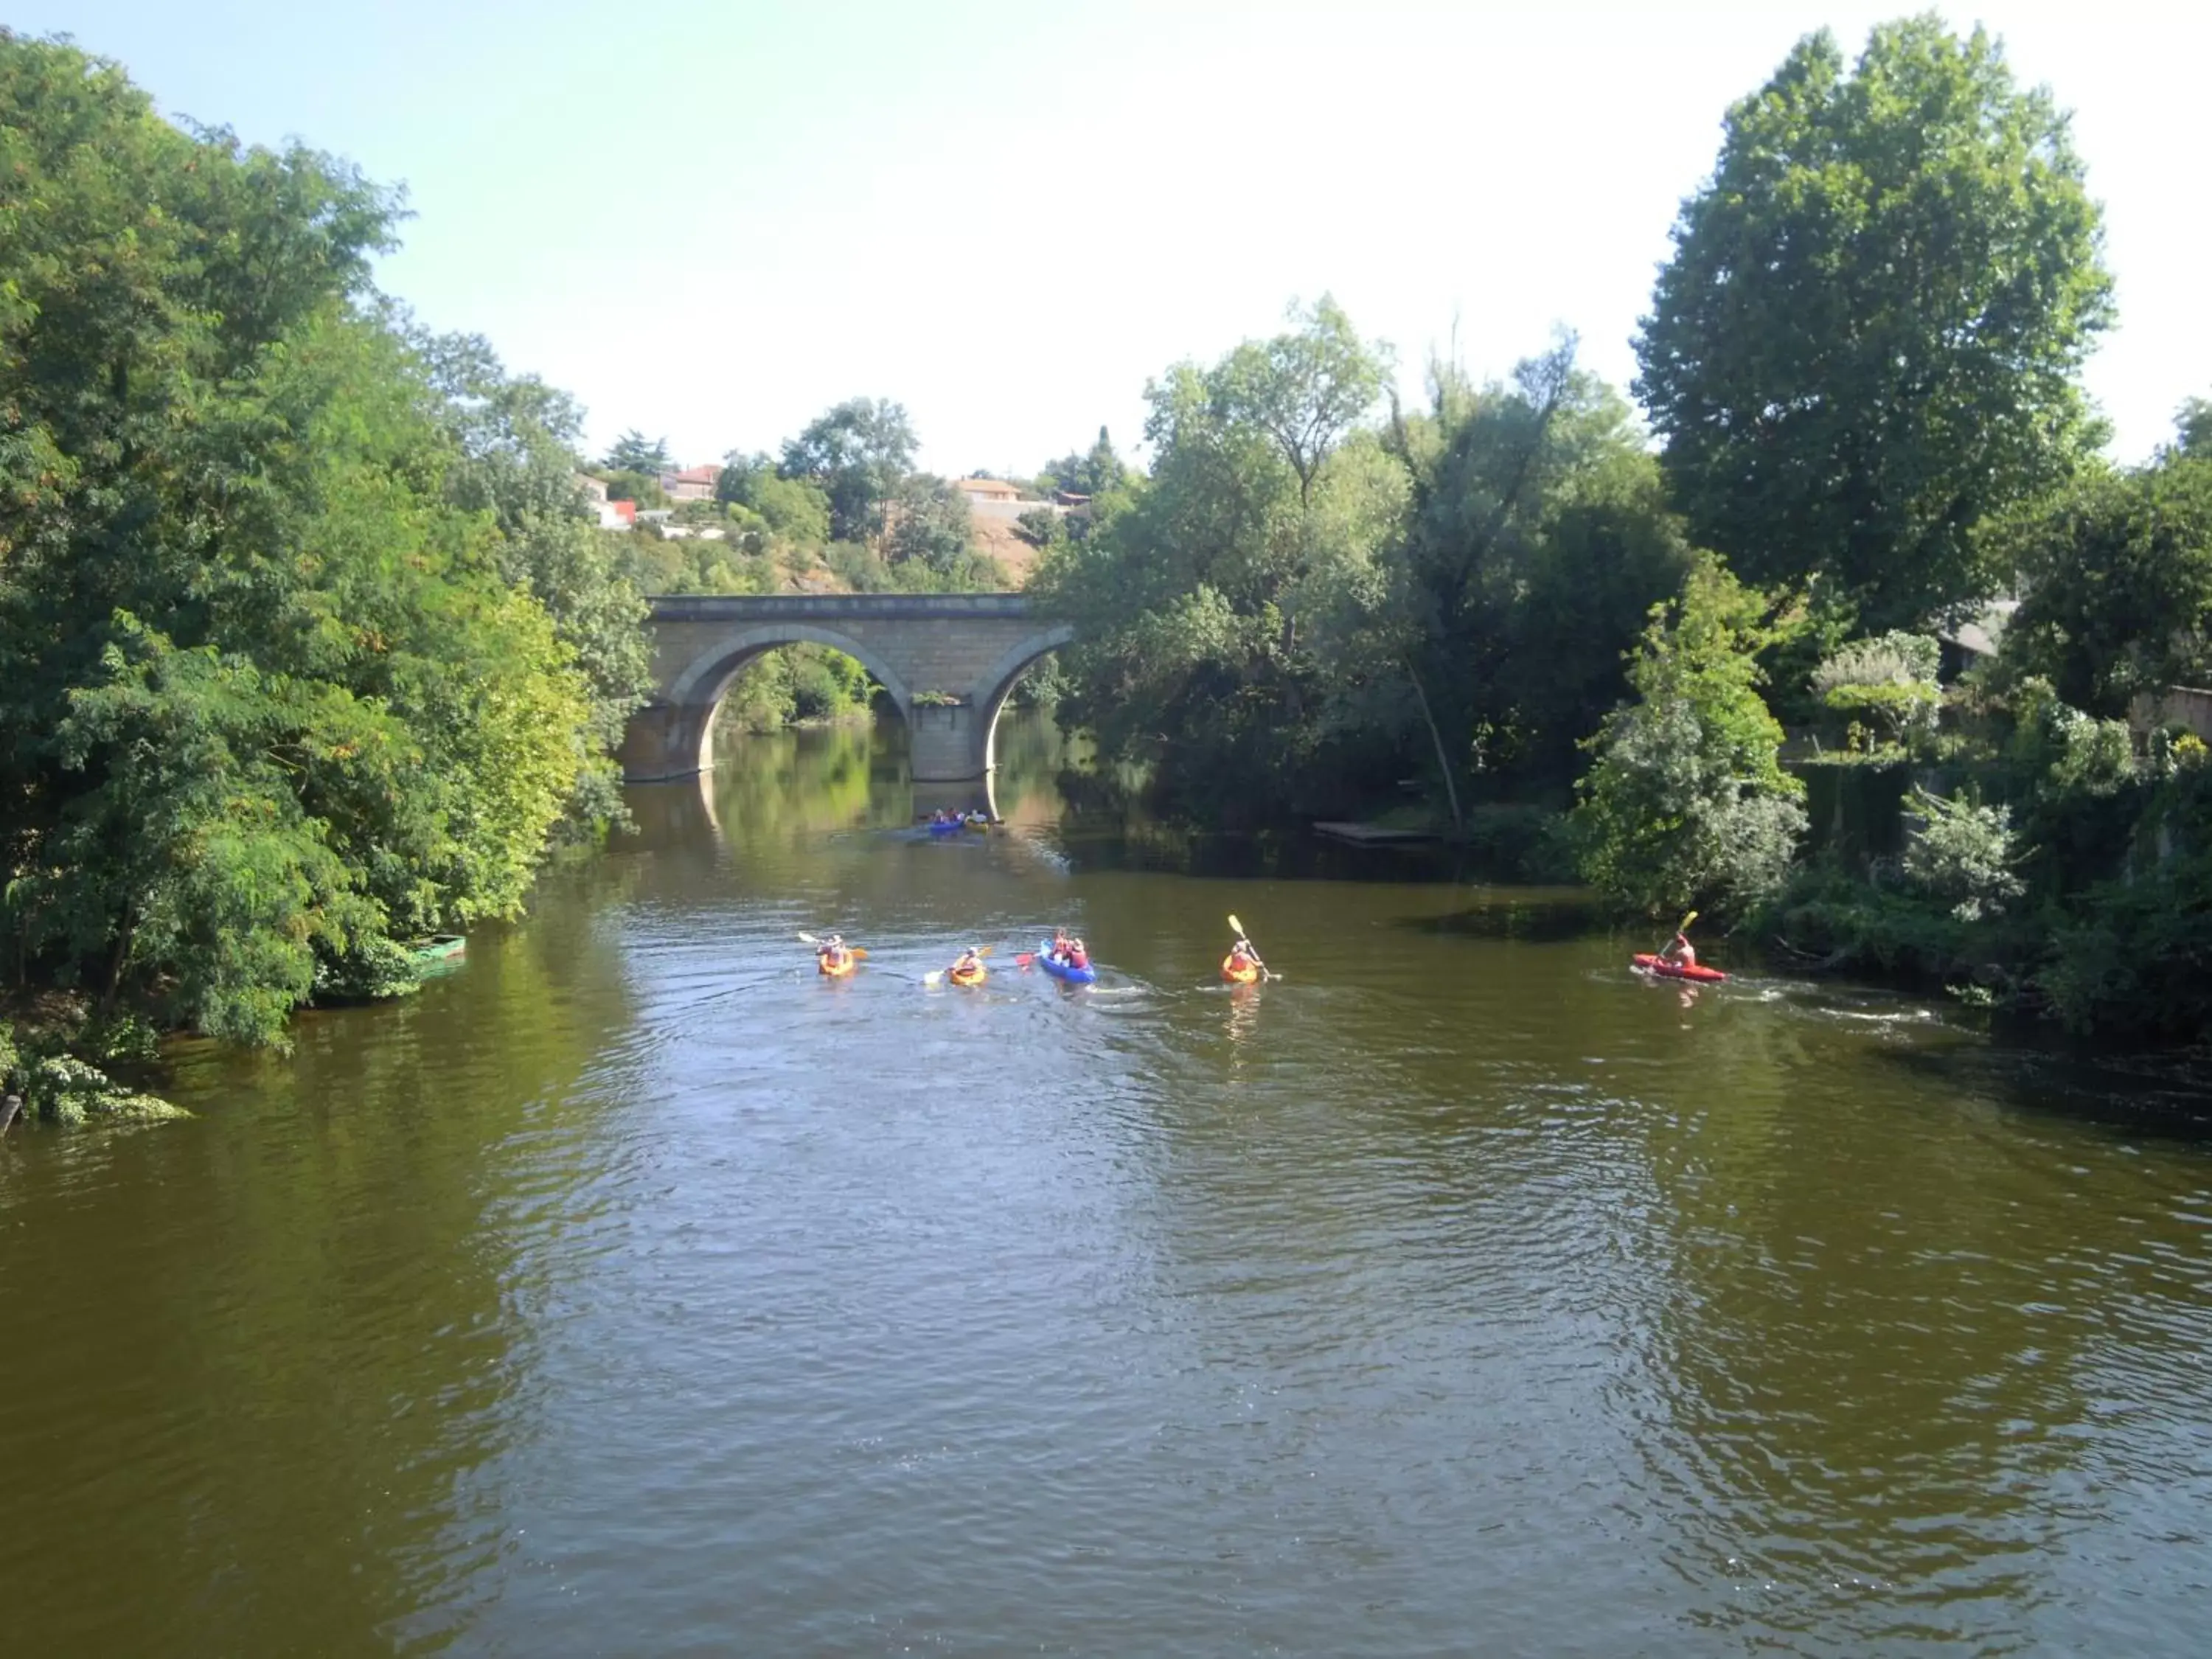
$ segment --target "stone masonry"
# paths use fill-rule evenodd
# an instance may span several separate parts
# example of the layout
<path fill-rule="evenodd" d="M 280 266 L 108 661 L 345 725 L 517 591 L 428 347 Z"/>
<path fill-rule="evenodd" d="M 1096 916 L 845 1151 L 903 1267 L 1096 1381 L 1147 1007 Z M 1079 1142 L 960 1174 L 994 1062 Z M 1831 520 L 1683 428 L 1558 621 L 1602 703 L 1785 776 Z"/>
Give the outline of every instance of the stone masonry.
<path fill-rule="evenodd" d="M 936 595 L 660 596 L 650 601 L 656 691 L 653 701 L 632 717 L 621 756 L 625 779 L 635 783 L 691 776 L 710 768 L 713 714 L 731 680 L 755 655 L 777 646 L 810 641 L 844 653 L 860 661 L 895 702 L 909 728 L 913 775 L 917 785 L 975 785 L 979 799 L 993 767 L 992 738 L 1000 709 L 1024 667 L 1073 637 L 1071 627 L 1032 614 L 1027 597 L 1018 593 Z"/>

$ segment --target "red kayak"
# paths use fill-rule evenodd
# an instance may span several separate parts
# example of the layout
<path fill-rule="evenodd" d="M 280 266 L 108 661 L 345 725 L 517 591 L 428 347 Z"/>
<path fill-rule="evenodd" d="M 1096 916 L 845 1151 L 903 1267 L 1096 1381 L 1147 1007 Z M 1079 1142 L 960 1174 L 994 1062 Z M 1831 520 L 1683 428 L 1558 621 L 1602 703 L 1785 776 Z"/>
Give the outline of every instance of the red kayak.
<path fill-rule="evenodd" d="M 1720 982 L 1729 976 L 1722 971 L 1700 965 L 1685 966 L 1671 962 L 1654 954 L 1637 954 L 1632 958 L 1634 969 L 1659 976 L 1701 982 Z"/>

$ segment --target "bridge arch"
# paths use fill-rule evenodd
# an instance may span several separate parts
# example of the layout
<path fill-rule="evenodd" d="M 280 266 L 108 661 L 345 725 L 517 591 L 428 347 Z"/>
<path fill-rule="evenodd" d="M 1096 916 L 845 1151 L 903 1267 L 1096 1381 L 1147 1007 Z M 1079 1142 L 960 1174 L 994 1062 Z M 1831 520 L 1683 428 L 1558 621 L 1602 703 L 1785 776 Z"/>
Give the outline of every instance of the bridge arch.
<path fill-rule="evenodd" d="M 680 769 L 688 773 L 711 769 L 714 715 L 730 684 L 747 665 L 767 651 L 797 643 L 816 643 L 857 659 L 888 693 L 905 720 L 912 718 L 912 692 L 898 672 L 876 650 L 844 632 L 811 622 L 796 619 L 757 623 L 735 629 L 700 653 L 672 678 L 665 696 L 682 717 L 670 745 L 690 763 Z"/>
<path fill-rule="evenodd" d="M 1068 624 L 1051 625 L 1010 647 L 976 681 L 973 694 L 980 716 L 983 767 L 988 774 L 995 770 L 995 734 L 1001 711 L 1023 673 L 1036 661 L 1073 641 L 1076 630 Z"/>

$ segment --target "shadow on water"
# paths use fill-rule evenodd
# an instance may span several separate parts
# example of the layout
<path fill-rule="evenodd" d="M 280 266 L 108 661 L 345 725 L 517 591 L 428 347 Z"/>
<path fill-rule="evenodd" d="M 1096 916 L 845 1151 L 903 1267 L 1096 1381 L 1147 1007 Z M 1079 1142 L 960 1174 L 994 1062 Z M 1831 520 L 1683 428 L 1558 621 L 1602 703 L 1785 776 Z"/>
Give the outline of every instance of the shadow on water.
<path fill-rule="evenodd" d="M 1880 1051 L 1880 1060 L 1928 1087 L 1952 1092 L 1988 1092 L 2027 1116 L 2089 1124 L 2124 1133 L 2212 1147 L 2212 1069 L 2203 1053 L 2106 1054 L 2081 1052 L 2055 1041 L 2039 1042 L 2013 1035 L 2001 1041 L 1939 1049 L 1904 1048 Z"/>
<path fill-rule="evenodd" d="M 1395 918 L 1390 925 L 1401 930 L 1439 938 L 1461 937 L 1489 940 L 1510 939 L 1534 944 L 1563 943 L 1603 931 L 1605 921 L 1592 894 L 1576 889 L 1498 888 L 1483 890 L 1478 903 L 1439 915 Z"/>

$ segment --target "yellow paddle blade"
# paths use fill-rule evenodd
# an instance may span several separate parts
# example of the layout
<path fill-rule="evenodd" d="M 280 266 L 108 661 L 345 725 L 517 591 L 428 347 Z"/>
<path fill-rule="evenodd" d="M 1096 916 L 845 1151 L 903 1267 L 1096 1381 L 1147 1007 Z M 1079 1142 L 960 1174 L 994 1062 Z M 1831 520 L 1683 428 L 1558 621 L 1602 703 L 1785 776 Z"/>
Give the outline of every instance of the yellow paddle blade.
<path fill-rule="evenodd" d="M 1246 936 L 1245 929 L 1237 917 L 1232 913 L 1227 917 L 1228 922 L 1233 932 L 1241 939 Z"/>
<path fill-rule="evenodd" d="M 1693 908 L 1686 914 L 1677 929 L 1677 933 L 1686 932 L 1687 927 L 1697 917 L 1699 912 Z"/>

